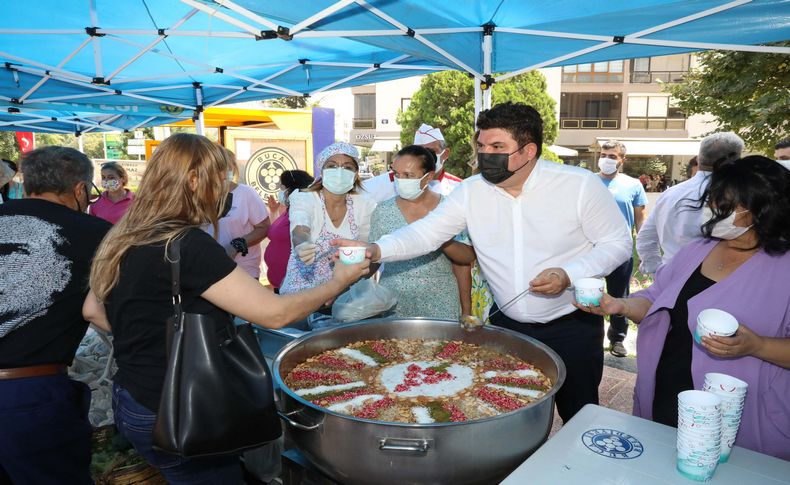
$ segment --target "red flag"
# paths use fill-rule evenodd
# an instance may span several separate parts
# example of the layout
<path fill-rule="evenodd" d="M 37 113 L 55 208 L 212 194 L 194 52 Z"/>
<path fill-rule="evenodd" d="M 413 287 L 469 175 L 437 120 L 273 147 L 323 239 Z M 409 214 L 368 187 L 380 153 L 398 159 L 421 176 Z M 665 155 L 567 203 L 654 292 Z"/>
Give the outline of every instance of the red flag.
<path fill-rule="evenodd" d="M 28 152 L 34 149 L 34 136 L 32 132 L 16 132 L 16 137 L 18 141 L 20 150 L 23 154 Z"/>

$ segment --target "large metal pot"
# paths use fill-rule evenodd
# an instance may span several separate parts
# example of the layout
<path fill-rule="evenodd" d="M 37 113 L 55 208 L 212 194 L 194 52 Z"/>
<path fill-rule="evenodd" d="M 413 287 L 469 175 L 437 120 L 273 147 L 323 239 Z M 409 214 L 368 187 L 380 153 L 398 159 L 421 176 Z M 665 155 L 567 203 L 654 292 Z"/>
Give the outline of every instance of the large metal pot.
<path fill-rule="evenodd" d="M 327 329 L 306 335 L 290 343 L 279 352 L 273 366 L 274 378 L 281 389 L 279 403 L 281 414 L 296 445 L 309 460 L 330 477 L 347 484 L 451 483 L 456 484 L 493 483 L 505 477 L 545 441 L 552 425 L 554 396 L 564 381 L 566 370 L 559 356 L 542 343 L 513 331 L 491 326 L 469 333 L 464 331 L 456 321 L 416 319 L 381 319 Z M 458 340 L 494 348 L 532 363 L 542 370 L 555 384 L 547 394 L 527 407 L 491 418 L 460 423 L 409 424 L 372 421 L 333 412 L 304 400 L 285 386 L 283 379 L 295 366 L 313 355 L 357 341 L 389 338 L 410 338 Z"/>

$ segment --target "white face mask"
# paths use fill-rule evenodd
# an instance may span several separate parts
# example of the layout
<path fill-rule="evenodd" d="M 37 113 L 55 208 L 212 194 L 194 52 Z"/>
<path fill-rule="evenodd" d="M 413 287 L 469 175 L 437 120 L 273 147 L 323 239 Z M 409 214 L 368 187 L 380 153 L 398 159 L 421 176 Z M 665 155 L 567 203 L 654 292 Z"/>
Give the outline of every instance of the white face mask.
<path fill-rule="evenodd" d="M 322 185 L 330 192 L 336 195 L 342 195 L 348 193 L 354 186 L 356 175 L 357 174 L 353 171 L 337 167 L 339 168 L 329 168 L 322 171 Z"/>
<path fill-rule="evenodd" d="M 288 200 L 287 191 L 283 189 L 282 189 L 278 191 L 277 195 L 277 199 L 280 204 L 286 205 Z"/>
<path fill-rule="evenodd" d="M 442 157 L 446 151 L 447 150 L 446 148 L 436 155 L 437 161 L 436 159 L 435 170 L 436 174 L 440 173 L 443 167 L 443 162 Z"/>
<path fill-rule="evenodd" d="M 605 157 L 601 157 L 598 162 L 598 166 L 601 172 L 606 175 L 610 175 L 614 174 L 617 170 L 617 166 L 618 164 L 617 160 L 615 160 Z"/>
<path fill-rule="evenodd" d="M 429 174 L 425 174 L 424 176 L 418 179 L 410 179 L 394 178 L 395 187 L 397 195 L 402 198 L 408 200 L 414 200 L 420 196 L 428 186 L 421 187 L 421 181 Z"/>
<path fill-rule="evenodd" d="M 101 184 L 103 188 L 107 190 L 112 191 L 119 189 L 121 187 L 121 183 L 119 180 L 115 179 L 105 179 L 107 180 L 102 180 Z"/>
<path fill-rule="evenodd" d="M 748 231 L 752 226 L 743 227 L 734 225 L 735 219 L 737 215 L 750 211 L 746 210 L 745 211 L 737 212 L 733 211 L 728 217 L 718 222 L 713 226 L 711 236 L 719 239 L 730 240 L 736 239 Z M 714 216 L 713 212 L 709 207 L 705 206 L 702 210 L 702 220 L 703 224 L 711 220 Z"/>
<path fill-rule="evenodd" d="M 790 170 L 790 160 L 777 160 L 777 162 L 787 169 Z"/>
<path fill-rule="evenodd" d="M 228 170 L 227 175 L 227 179 L 229 182 L 233 182 L 234 177 L 234 173 L 232 170 Z"/>

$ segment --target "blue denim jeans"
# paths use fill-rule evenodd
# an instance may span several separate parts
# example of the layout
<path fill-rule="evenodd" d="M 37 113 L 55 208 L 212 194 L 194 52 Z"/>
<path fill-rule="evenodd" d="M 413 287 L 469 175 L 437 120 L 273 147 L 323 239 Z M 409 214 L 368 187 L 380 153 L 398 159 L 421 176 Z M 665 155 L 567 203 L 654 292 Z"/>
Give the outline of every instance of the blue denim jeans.
<path fill-rule="evenodd" d="M 170 485 L 227 484 L 240 484 L 243 474 L 238 455 L 187 459 L 153 450 L 153 430 L 156 419 L 156 414 L 135 401 L 130 393 L 117 384 L 113 386 L 113 408 L 116 427 L 130 442 L 136 450 L 148 463 L 157 468 Z"/>
<path fill-rule="evenodd" d="M 89 470 L 91 458 L 91 427 L 88 417 L 91 394 L 89 388 L 83 383 L 71 380 L 65 375 L 46 376 L 4 380 L 0 380 L 0 484 L 12 483 L 18 485 L 81 484 L 93 484 Z"/>

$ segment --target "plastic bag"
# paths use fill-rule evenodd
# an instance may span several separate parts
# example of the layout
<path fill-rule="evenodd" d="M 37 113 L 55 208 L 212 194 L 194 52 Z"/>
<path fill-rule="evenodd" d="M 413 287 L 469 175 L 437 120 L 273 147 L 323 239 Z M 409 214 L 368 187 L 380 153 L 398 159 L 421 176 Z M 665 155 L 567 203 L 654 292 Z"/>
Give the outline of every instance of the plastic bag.
<path fill-rule="evenodd" d="M 361 280 L 351 286 L 349 290 L 339 296 L 332 306 L 332 318 L 337 322 L 349 322 L 372 317 L 388 311 L 397 304 L 397 296 L 395 292 L 382 286 L 371 278 Z"/>

